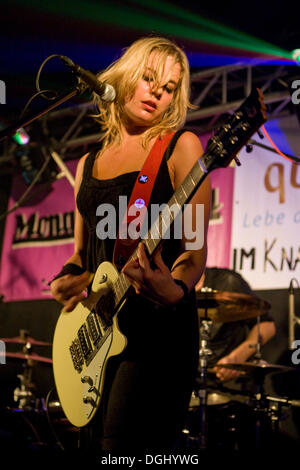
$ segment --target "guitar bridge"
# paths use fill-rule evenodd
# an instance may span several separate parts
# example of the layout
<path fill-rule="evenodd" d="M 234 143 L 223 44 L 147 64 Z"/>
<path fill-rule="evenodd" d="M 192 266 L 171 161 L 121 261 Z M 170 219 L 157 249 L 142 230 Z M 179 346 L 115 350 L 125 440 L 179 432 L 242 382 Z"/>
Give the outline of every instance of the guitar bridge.
<path fill-rule="evenodd" d="M 82 367 L 84 362 L 84 358 L 82 352 L 79 341 L 78 339 L 75 339 L 72 343 L 69 349 L 70 351 L 71 356 L 72 360 L 75 370 L 80 373 L 82 371 Z"/>

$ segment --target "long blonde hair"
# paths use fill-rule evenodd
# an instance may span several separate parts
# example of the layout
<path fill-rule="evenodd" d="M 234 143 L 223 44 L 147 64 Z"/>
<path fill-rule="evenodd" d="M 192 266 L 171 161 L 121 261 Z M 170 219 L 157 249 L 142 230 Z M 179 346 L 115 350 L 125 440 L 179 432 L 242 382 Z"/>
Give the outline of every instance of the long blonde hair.
<path fill-rule="evenodd" d="M 164 134 L 172 130 L 176 130 L 184 124 L 186 118 L 187 108 L 192 106 L 189 101 L 190 82 L 189 65 L 187 58 L 183 50 L 167 38 L 159 37 L 146 37 L 138 40 L 133 43 L 118 60 L 113 63 L 104 71 L 97 75 L 98 79 L 112 85 L 116 91 L 116 99 L 112 102 L 105 102 L 99 99 L 98 95 L 94 95 L 94 100 L 99 111 L 94 117 L 100 122 L 103 133 L 102 139 L 103 143 L 101 154 L 109 146 L 113 143 L 121 144 L 121 116 L 125 100 L 133 96 L 139 79 L 144 75 L 151 52 L 155 52 L 155 69 L 153 77 L 155 82 L 153 86 L 158 86 L 161 82 L 167 57 L 170 56 L 174 58 L 174 64 L 179 63 L 181 71 L 180 78 L 175 90 L 172 102 L 161 118 L 160 121 L 145 131 L 142 143 L 145 148 L 153 137 Z"/>

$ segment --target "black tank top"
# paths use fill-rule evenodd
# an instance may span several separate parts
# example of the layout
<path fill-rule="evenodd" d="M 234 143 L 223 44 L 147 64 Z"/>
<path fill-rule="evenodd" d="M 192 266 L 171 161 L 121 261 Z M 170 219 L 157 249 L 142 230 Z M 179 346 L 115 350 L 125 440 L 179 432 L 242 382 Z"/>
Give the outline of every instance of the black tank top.
<path fill-rule="evenodd" d="M 169 353 L 179 346 L 184 346 L 183 356 L 188 355 L 191 359 L 191 353 L 194 358 L 198 355 L 198 326 L 195 296 L 193 291 L 190 296 L 189 307 L 180 303 L 176 307 L 162 307 L 157 305 L 141 296 L 134 296 L 130 298 L 119 316 L 119 325 L 128 338 L 128 345 L 127 350 L 128 354 L 148 354 L 155 338 L 157 352 L 163 349 Z M 112 261 L 114 244 L 115 240 L 110 238 L 103 240 L 97 237 L 96 229 L 99 218 L 96 214 L 97 207 L 101 204 L 108 204 L 113 205 L 116 211 L 116 218 L 117 224 L 116 233 L 118 233 L 119 196 L 126 196 L 128 204 L 135 181 L 138 175 L 138 171 L 123 174 L 111 179 L 100 180 L 92 176 L 93 167 L 96 155 L 99 149 L 95 149 L 88 156 L 85 162 L 82 181 L 77 197 L 77 206 L 83 218 L 88 231 L 88 241 L 86 267 L 90 272 L 95 272 L 102 261 Z M 167 203 L 174 193 L 169 174 L 167 162 L 171 155 L 178 139 L 185 129 L 181 129 L 174 135 L 164 155 L 153 189 L 150 204 L 158 204 Z M 180 240 L 171 238 L 163 243 L 162 257 L 166 265 L 170 268 L 178 256 L 180 247 Z"/>
<path fill-rule="evenodd" d="M 119 196 L 126 196 L 128 204 L 139 171 L 122 174 L 114 178 L 102 180 L 92 176 L 94 162 L 99 149 L 95 149 L 88 156 L 85 162 L 82 181 L 77 197 L 77 207 L 83 218 L 88 231 L 88 242 L 86 266 L 90 272 L 95 272 L 100 263 L 104 261 L 112 261 L 113 251 L 115 241 L 111 236 L 102 241 L 97 235 L 96 231 L 100 218 L 96 215 L 97 207 L 101 204 L 109 204 L 115 207 L 116 221 L 116 233 L 118 233 L 119 217 Z M 178 139 L 185 130 L 180 130 L 173 137 L 164 155 L 153 189 L 149 205 L 167 203 L 174 192 L 170 178 L 167 163 L 173 151 Z M 180 240 L 170 240 L 164 244 L 162 255 L 165 263 L 170 267 L 178 254 L 180 246 Z M 120 218 L 122 222 L 123 215 Z"/>

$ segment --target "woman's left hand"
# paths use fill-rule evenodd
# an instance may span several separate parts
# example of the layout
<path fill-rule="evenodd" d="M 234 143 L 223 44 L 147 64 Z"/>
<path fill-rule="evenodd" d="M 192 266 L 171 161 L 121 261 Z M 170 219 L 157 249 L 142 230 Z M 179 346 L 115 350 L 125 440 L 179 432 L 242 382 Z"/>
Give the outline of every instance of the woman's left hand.
<path fill-rule="evenodd" d="M 161 255 L 161 248 L 153 255 L 154 270 L 150 265 L 150 263 L 145 251 L 144 245 L 140 241 L 137 251 L 137 258 L 134 259 L 127 262 L 122 271 L 130 280 L 137 294 L 141 294 L 150 299 L 165 305 L 173 305 L 179 302 L 183 298 L 184 294 L 183 289 L 177 284 L 175 282 L 168 268 L 163 261 Z"/>

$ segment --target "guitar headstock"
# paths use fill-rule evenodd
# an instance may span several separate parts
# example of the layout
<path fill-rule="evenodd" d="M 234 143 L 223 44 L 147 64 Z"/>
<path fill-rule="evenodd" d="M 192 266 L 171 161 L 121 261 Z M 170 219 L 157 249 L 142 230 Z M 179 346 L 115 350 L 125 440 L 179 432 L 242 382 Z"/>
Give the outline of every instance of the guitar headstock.
<path fill-rule="evenodd" d="M 240 150 L 267 119 L 265 112 L 266 107 L 263 101 L 263 94 L 259 88 L 254 88 L 248 97 L 242 104 L 218 130 L 214 136 L 209 141 L 205 153 L 213 157 L 213 161 L 209 163 L 210 169 L 228 166 Z"/>

